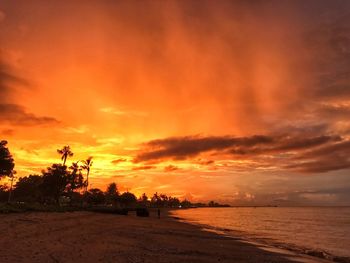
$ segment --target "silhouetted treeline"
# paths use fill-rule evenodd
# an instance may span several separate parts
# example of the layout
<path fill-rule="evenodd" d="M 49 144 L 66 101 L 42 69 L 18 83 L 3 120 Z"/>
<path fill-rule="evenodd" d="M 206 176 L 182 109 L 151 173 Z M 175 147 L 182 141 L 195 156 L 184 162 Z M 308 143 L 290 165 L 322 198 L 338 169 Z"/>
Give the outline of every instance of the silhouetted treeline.
<path fill-rule="evenodd" d="M 193 204 L 186 200 L 180 201 L 178 198 L 156 193 L 150 197 L 144 194 L 138 198 L 131 192 L 120 193 L 116 183 L 109 184 L 106 191 L 95 188 L 89 189 L 88 178 L 93 164 L 91 156 L 85 160 L 73 162 L 71 166 L 66 166 L 67 158 L 74 155 L 69 146 L 65 146 L 57 151 L 61 155 L 62 164 L 53 164 L 45 170 L 42 170 L 41 174 L 35 174 L 19 178 L 13 187 L 12 185 L 15 173 L 14 168 L 14 161 L 5 141 L 1 141 L 0 146 L 0 179 L 7 176 L 11 182 L 10 186 L 4 185 L 0 185 L 0 202 L 35 203 L 47 205 L 74 206 L 80 207 L 89 206 L 98 206 L 102 205 L 123 208 L 147 207 L 168 208 L 214 206 L 220 206 L 219 204 L 212 201 L 208 204 L 199 203 Z"/>

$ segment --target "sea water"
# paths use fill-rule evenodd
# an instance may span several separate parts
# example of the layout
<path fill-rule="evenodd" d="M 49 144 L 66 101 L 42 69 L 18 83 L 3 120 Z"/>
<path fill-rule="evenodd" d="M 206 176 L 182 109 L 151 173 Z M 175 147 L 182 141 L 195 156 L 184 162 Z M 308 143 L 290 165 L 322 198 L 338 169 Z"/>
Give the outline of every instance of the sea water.
<path fill-rule="evenodd" d="M 332 258 L 333 256 L 346 257 L 350 257 L 350 207 L 255 207 L 233 207 L 231 208 L 202 208 L 175 210 L 170 212 L 175 216 L 189 223 L 202 225 L 204 228 L 214 230 L 220 233 L 266 244 L 312 254 L 321 255 Z"/>

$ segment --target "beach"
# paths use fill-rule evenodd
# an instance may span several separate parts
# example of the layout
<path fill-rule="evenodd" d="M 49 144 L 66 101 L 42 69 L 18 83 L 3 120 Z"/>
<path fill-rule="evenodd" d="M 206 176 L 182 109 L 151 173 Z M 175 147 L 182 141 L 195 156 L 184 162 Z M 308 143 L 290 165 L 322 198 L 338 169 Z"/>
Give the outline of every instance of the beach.
<path fill-rule="evenodd" d="M 132 212 L 127 216 L 86 212 L 46 213 L 41 212 L 10 214 L 0 214 L 0 262 L 128 262 L 133 263 L 142 262 L 265 262 L 327 262 L 320 259 L 294 254 L 287 251 L 268 248 L 264 249 L 257 245 L 244 242 L 238 238 L 221 236 L 215 233 L 204 231 L 197 226 L 181 222 L 170 216 L 164 210 L 159 220 L 154 212 L 147 218 L 136 217 Z"/>

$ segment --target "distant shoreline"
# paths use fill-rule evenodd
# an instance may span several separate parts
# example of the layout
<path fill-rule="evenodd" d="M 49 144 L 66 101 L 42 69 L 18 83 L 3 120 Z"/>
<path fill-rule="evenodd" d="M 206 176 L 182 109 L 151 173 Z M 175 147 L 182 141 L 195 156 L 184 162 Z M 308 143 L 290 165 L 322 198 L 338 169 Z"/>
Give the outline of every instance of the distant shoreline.
<path fill-rule="evenodd" d="M 267 205 L 255 206 L 235 206 L 232 205 L 228 206 L 212 206 L 214 207 L 206 206 L 191 207 L 179 208 L 168 208 L 171 209 L 182 209 L 201 208 L 300 208 L 316 207 L 323 208 L 321 207 L 330 208 L 340 208 L 344 207 L 345 208 L 349 208 L 350 206 L 350 205 L 335 205 L 329 206 L 331 205 L 317 206 L 301 206 L 303 205 L 297 206 L 271 206 Z"/>

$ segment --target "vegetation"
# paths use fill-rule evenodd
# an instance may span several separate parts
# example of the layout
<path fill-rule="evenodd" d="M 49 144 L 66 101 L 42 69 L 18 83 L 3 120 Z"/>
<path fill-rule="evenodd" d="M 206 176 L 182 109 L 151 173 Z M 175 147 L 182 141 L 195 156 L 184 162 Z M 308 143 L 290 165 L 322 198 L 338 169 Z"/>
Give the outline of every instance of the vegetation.
<path fill-rule="evenodd" d="M 93 163 L 92 160 L 93 157 L 89 157 L 87 160 L 83 161 L 84 165 L 83 163 L 82 169 L 86 170 L 87 171 L 85 191 L 86 193 L 88 189 L 89 180 L 88 182 L 90 171 L 91 168 Z"/>
<path fill-rule="evenodd" d="M 73 153 L 68 145 L 56 151 L 61 155 L 62 164 L 53 164 L 38 175 L 34 174 L 18 178 L 12 192 L 12 185 L 15 173 L 14 168 L 15 166 L 14 161 L 5 141 L 1 141 L 0 146 L 0 178 L 9 177 L 11 184 L 9 188 L 7 185 L 0 185 L 0 212 L 42 211 L 65 211 L 73 209 L 87 209 L 90 207 L 101 207 L 98 209 L 109 208 L 118 209 L 124 213 L 124 209 L 136 209 L 140 215 L 146 215 L 144 208 L 152 207 L 157 208 L 170 208 L 208 206 L 218 206 L 220 205 L 212 201 L 207 205 L 199 203 L 193 204 L 186 200 L 180 201 L 178 198 L 156 193 L 149 199 L 145 193 L 138 198 L 132 193 L 128 191 L 120 194 L 117 184 L 113 182 L 109 184 L 105 192 L 97 188 L 88 189 L 88 184 L 89 176 L 93 162 L 92 161 L 93 157 L 90 157 L 80 163 L 80 161 L 73 162 L 70 168 L 66 166 L 67 157 L 73 157 Z M 85 177 L 82 171 L 86 171 Z"/>
<path fill-rule="evenodd" d="M 61 149 L 57 149 L 57 153 L 61 155 L 61 159 L 63 162 L 63 164 L 64 166 L 68 157 L 72 157 L 73 156 L 73 152 L 71 151 L 70 146 L 65 146 Z"/>
<path fill-rule="evenodd" d="M 14 160 L 8 148 L 7 147 L 7 141 L 3 140 L 1 141 L 0 142 L 0 179 L 3 177 L 12 175 L 15 164 L 14 165 Z"/>

